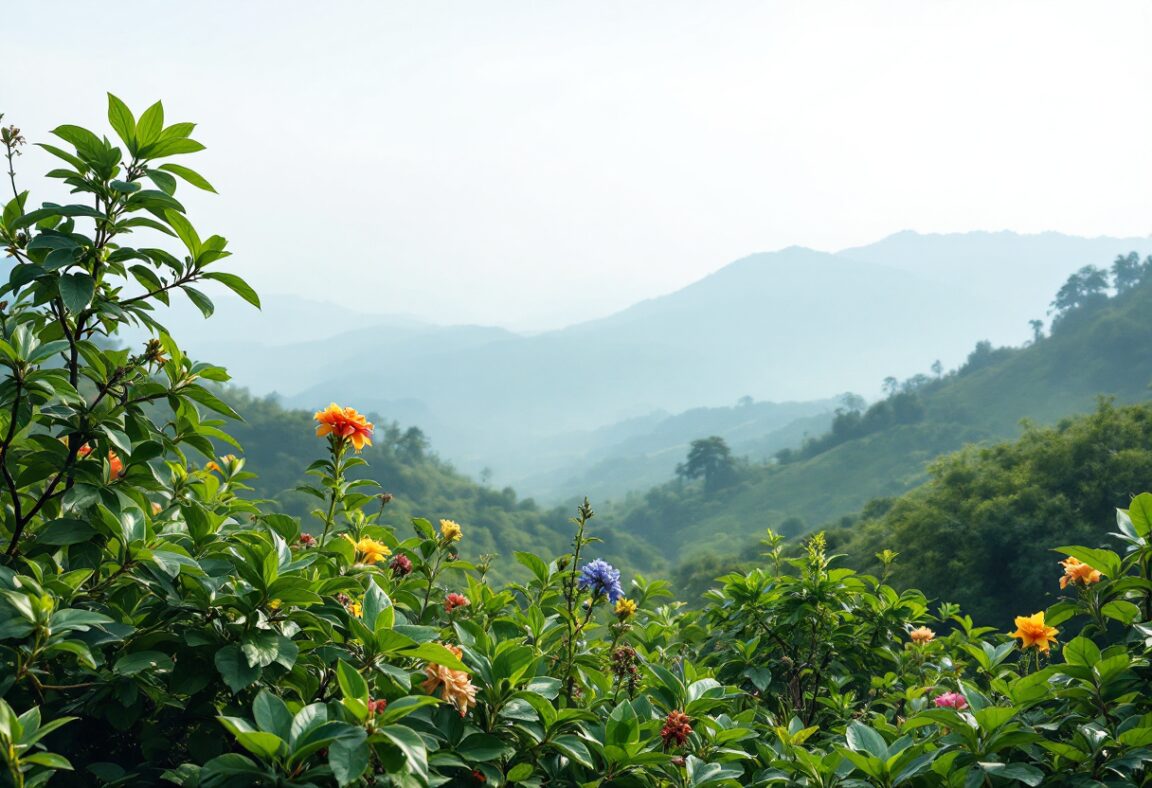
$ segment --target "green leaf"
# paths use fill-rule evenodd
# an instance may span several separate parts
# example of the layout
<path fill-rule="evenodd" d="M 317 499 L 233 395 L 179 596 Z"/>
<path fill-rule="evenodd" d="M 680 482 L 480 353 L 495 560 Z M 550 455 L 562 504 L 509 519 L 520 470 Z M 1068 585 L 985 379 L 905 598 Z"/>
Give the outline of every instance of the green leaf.
<path fill-rule="evenodd" d="M 261 730 L 272 733 L 286 741 L 290 738 L 291 734 L 292 715 L 283 700 L 266 690 L 260 690 L 253 704 L 253 712 L 256 723 Z"/>
<path fill-rule="evenodd" d="M 66 308 L 73 314 L 78 314 L 88 307 L 95 295 L 95 281 L 88 273 L 62 274 L 58 284 L 58 290 Z"/>
<path fill-rule="evenodd" d="M 337 660 L 337 676 L 339 685 L 344 698 L 356 699 L 367 702 L 369 698 L 369 687 L 361 674 L 342 660 Z"/>
<path fill-rule="evenodd" d="M 1062 653 L 1066 662 L 1070 664 L 1090 667 L 1096 663 L 1101 657 L 1100 649 L 1089 639 L 1085 637 L 1076 637 L 1063 646 Z"/>
<path fill-rule="evenodd" d="M 279 653 L 280 637 L 278 633 L 268 630 L 258 630 L 245 637 L 241 644 L 241 649 L 249 665 L 255 668 L 267 667 L 276 661 Z"/>
<path fill-rule="evenodd" d="M 141 146 L 147 146 L 158 140 L 163 129 L 164 114 L 162 102 L 158 101 L 142 114 L 136 125 L 136 138 Z"/>
<path fill-rule="evenodd" d="M 532 776 L 534 770 L 530 763 L 519 763 L 507 772 L 506 778 L 509 783 L 519 782 L 527 779 Z"/>
<path fill-rule="evenodd" d="M 359 779 L 368 769 L 370 765 L 370 748 L 367 742 L 366 735 L 363 731 L 359 731 L 359 736 L 344 736 L 333 742 L 329 748 L 328 763 L 339 786 L 346 786 L 356 783 Z"/>
<path fill-rule="evenodd" d="M 173 660 L 167 655 L 158 651 L 142 651 L 125 655 L 116 661 L 114 668 L 114 672 L 120 675 L 134 675 L 146 670 L 151 671 L 171 670 L 174 666 Z"/>
<path fill-rule="evenodd" d="M 363 622 L 369 630 L 374 631 L 381 629 L 391 629 L 395 619 L 395 613 L 391 599 L 376 584 L 374 580 L 370 579 L 365 594 L 363 604 Z"/>
<path fill-rule="evenodd" d="M 1152 536 L 1152 493 L 1145 492 L 1138 495 L 1131 501 L 1128 511 L 1132 524 L 1138 536 L 1145 538 Z"/>
<path fill-rule="evenodd" d="M 441 665 L 455 670 L 459 670 L 471 673 L 471 671 L 465 664 L 443 645 L 436 643 L 424 643 L 412 648 L 404 649 L 401 654 L 408 657 L 424 660 L 428 662 Z"/>
<path fill-rule="evenodd" d="M 231 274 L 219 272 L 212 272 L 204 274 L 204 278 L 219 281 L 249 303 L 258 308 L 262 306 L 258 295 L 243 279 L 238 276 Z"/>
<path fill-rule="evenodd" d="M 241 648 L 238 644 L 230 644 L 217 651 L 214 662 L 224 681 L 235 694 L 254 683 L 261 675 L 261 668 L 251 666 Z"/>
<path fill-rule="evenodd" d="M 881 734 L 872 728 L 857 721 L 853 721 L 848 727 L 846 733 L 846 738 L 848 745 L 851 749 L 871 755 L 883 761 L 887 761 L 889 754 L 887 744 Z"/>
<path fill-rule="evenodd" d="M 183 285 L 181 288 L 190 301 L 199 309 L 205 318 L 210 317 L 214 311 L 214 305 L 210 298 L 198 290 L 187 285 Z"/>
<path fill-rule="evenodd" d="M 202 176 L 195 171 L 177 164 L 165 163 L 158 168 L 167 171 L 182 178 L 193 186 L 212 193 L 217 193 L 213 186 Z"/>
<path fill-rule="evenodd" d="M 136 121 L 130 109 L 118 97 L 108 92 L 108 121 L 130 152 L 135 153 L 135 141 Z"/>
<path fill-rule="evenodd" d="M 475 763 L 491 761 L 498 759 L 511 749 L 510 745 L 494 735 L 483 733 L 474 733 L 463 740 L 455 748 L 456 753 L 467 760 Z"/>
<path fill-rule="evenodd" d="M 275 757 L 283 749 L 287 749 L 281 738 L 272 733 L 260 731 L 240 732 L 236 737 L 239 744 L 253 754 L 266 759 Z"/>
<path fill-rule="evenodd" d="M 996 777 L 1013 780 L 1031 786 L 1040 785 L 1044 779 L 1044 773 L 1035 767 L 1025 764 L 1019 763 L 1005 764 L 993 762 L 980 762 L 979 766 L 987 773 Z"/>

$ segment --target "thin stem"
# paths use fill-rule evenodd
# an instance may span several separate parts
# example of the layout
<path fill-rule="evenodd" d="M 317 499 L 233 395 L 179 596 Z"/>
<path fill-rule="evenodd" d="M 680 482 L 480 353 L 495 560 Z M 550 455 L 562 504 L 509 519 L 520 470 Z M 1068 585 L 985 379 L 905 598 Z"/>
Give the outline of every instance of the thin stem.
<path fill-rule="evenodd" d="M 343 456 L 346 449 L 346 443 L 343 438 L 335 437 L 333 441 L 332 451 L 333 455 L 333 484 L 330 495 L 329 506 L 322 535 L 318 545 L 320 549 L 325 546 L 329 533 L 334 522 L 336 506 L 341 496 L 343 461 Z"/>

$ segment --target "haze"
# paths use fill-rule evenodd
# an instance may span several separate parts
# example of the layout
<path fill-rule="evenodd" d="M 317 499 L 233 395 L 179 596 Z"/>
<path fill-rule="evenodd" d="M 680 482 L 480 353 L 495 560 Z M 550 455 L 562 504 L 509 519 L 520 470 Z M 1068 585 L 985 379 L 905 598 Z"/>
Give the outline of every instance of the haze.
<path fill-rule="evenodd" d="M 1152 155 L 1145 139 L 1152 117 L 1146 90 L 1152 79 L 1148 3 L 959 2 L 691 3 L 662 1 L 625 3 L 196 3 L 178 16 L 147 2 L 19 4 L 5 10 L 7 66 L 0 75 L 0 110 L 36 141 L 61 121 L 103 125 L 106 89 L 137 107 L 162 97 L 171 120 L 194 119 L 209 150 L 196 162 L 223 196 L 188 198 L 205 229 L 228 235 L 237 253 L 234 267 L 265 293 L 292 293 L 375 313 L 407 313 L 435 323 L 477 323 L 543 330 L 611 313 L 641 299 L 675 290 L 746 254 L 798 244 L 829 251 L 869 242 L 896 231 L 949 232 L 976 229 L 1124 236 L 1147 236 L 1152 212 Z M 43 171 L 47 161 L 32 151 L 21 164 L 29 172 Z M 126 45 L 103 47 L 95 63 L 88 42 L 106 38 Z"/>

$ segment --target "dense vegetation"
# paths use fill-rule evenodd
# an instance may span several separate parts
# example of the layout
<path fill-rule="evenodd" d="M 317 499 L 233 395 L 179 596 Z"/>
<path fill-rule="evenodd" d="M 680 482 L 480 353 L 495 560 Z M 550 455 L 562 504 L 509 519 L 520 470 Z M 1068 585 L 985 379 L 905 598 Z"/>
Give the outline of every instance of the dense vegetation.
<path fill-rule="evenodd" d="M 865 409 L 858 400 L 847 400 L 829 431 L 793 451 L 782 452 L 778 464 L 746 466 L 730 483 L 718 488 L 678 479 L 656 488 L 613 517 L 629 533 L 659 543 L 670 560 L 689 552 L 694 569 L 701 560 L 721 568 L 729 557 L 745 550 L 766 526 L 794 535 L 857 514 L 872 499 L 898 497 L 927 481 L 929 461 L 971 443 L 1019 436 L 1022 420 L 1049 425 L 1073 414 L 1090 412 L 1101 393 L 1124 403 L 1145 401 L 1152 376 L 1152 357 L 1130 350 L 1142 346 L 1152 331 L 1152 264 L 1129 255 L 1114 262 L 1112 295 L 1101 287 L 1110 280 L 1102 270 L 1089 267 L 1075 273 L 1057 296 L 1050 335 L 1038 330 L 1032 343 L 1020 348 L 994 348 L 986 342 L 978 343 L 964 366 L 952 372 L 935 371 L 903 382 L 888 379 L 889 396 Z"/>
<path fill-rule="evenodd" d="M 193 362 L 150 316 L 151 306 L 182 290 L 208 315 L 212 301 L 192 285 L 213 278 L 258 304 L 244 280 L 218 270 L 226 242 L 215 235 L 202 240 L 176 198 L 177 179 L 211 191 L 198 172 L 156 160 L 199 150 L 190 124 L 166 125 L 160 103 L 137 117 L 111 96 L 108 118 L 124 148 L 75 125 L 54 130 L 72 149 L 44 146 L 67 165 L 55 171 L 83 200 L 31 209 L 23 191 L 0 210 L 0 238 L 12 259 L 0 324 L 0 488 L 0 785 L 350 786 L 357 785 L 859 786 L 1133 785 L 1152 782 L 1152 627 L 1152 494 L 1141 494 L 1119 516 L 1112 549 L 1066 545 L 1026 578 L 1064 591 L 1048 610 L 1015 609 L 1014 621 L 978 627 L 953 604 L 932 606 L 920 591 L 897 591 L 887 582 L 899 559 L 884 551 L 877 577 L 838 567 L 818 534 L 792 559 L 771 534 L 763 566 L 723 577 L 700 611 L 671 603 L 668 583 L 621 578 L 586 502 L 575 512 L 570 549 L 554 560 L 518 551 L 527 581 L 496 586 L 481 565 L 460 558 L 473 527 L 446 518 L 390 524 L 365 458 L 421 452 L 418 433 L 377 428 L 355 409 L 332 404 L 309 419 L 247 402 L 253 438 L 266 412 L 282 446 L 299 445 L 308 494 L 318 502 L 309 523 L 245 495 L 250 476 L 238 458 L 216 454 L 235 410 L 202 382 L 227 380 L 223 369 Z M 132 321 L 157 332 L 137 353 L 99 340 Z M 683 473 L 708 478 L 725 456 L 705 440 Z M 1093 508 L 1109 491 L 1072 485 L 1062 505 Z M 147 230 L 180 252 L 127 243 Z M 23 139 L 11 126 L 0 136 L 11 160 Z M 1147 437 L 1121 414 L 1113 427 Z"/>

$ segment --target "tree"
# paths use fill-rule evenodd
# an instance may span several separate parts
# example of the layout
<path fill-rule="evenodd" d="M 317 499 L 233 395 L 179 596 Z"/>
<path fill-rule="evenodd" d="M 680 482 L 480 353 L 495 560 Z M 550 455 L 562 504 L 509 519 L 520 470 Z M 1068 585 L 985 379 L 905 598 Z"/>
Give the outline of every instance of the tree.
<path fill-rule="evenodd" d="M 893 376 L 888 376 L 883 381 L 882 385 L 884 393 L 889 396 L 894 395 L 899 389 L 899 382 L 897 378 Z"/>
<path fill-rule="evenodd" d="M 1087 265 L 1072 274 L 1058 292 L 1051 305 L 1053 310 L 1060 316 L 1072 310 L 1079 308 L 1103 295 L 1108 287 L 1108 276 L 1107 272 L 1096 266 Z"/>
<path fill-rule="evenodd" d="M 1044 331 L 1044 321 L 1037 319 L 1029 320 L 1029 325 L 1031 328 L 1033 333 L 1032 342 L 1034 344 L 1042 340 L 1044 336 L 1043 329 Z"/>
<path fill-rule="evenodd" d="M 678 476 L 688 479 L 703 478 L 705 491 L 712 492 L 731 484 L 735 479 L 735 462 L 725 440 L 717 435 L 693 441 L 685 463 L 678 465 L 676 471 Z"/>
<path fill-rule="evenodd" d="M 935 360 L 931 366 L 931 371 L 934 376 L 938 378 L 942 376 L 943 372 L 943 363 L 939 360 Z"/>
<path fill-rule="evenodd" d="M 1124 293 L 1140 283 L 1147 274 L 1152 264 L 1152 256 L 1141 262 L 1139 255 L 1134 251 L 1126 255 L 1118 255 L 1112 266 L 1112 275 L 1113 285 L 1118 293 Z"/>
<path fill-rule="evenodd" d="M 860 395 L 853 392 L 846 392 L 839 397 L 839 402 L 846 411 L 854 411 L 858 412 L 863 410 L 867 404 L 865 399 Z"/>

